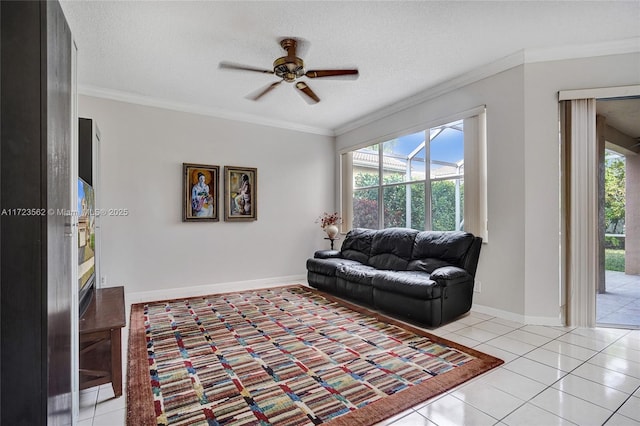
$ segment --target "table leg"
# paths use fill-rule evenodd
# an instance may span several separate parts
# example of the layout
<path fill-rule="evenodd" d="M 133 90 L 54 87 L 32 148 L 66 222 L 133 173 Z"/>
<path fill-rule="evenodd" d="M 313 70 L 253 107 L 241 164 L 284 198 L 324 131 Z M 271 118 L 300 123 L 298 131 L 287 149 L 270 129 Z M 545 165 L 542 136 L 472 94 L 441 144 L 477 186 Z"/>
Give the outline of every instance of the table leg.
<path fill-rule="evenodd" d="M 116 398 L 122 395 L 122 369 L 121 346 L 121 328 L 111 329 L 111 375 L 112 387 Z"/>

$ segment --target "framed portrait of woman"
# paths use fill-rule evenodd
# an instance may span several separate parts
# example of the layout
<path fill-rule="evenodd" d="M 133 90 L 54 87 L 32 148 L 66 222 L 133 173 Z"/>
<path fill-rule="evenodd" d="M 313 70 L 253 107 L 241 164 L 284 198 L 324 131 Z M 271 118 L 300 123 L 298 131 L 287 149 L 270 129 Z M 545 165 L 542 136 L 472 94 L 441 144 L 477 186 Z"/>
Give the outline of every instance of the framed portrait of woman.
<path fill-rule="evenodd" d="M 224 166 L 224 221 L 253 221 L 257 220 L 257 168 Z"/>
<path fill-rule="evenodd" d="M 184 198 L 183 203 L 183 221 L 219 221 L 218 206 L 219 176 L 219 166 L 197 164 L 183 163 L 183 194 Z"/>

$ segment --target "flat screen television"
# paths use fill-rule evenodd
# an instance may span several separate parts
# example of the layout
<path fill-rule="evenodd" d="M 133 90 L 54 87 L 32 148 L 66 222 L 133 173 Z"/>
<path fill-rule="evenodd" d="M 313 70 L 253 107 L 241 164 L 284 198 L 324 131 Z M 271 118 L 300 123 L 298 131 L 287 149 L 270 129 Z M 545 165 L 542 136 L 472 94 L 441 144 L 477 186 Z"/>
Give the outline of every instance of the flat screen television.
<path fill-rule="evenodd" d="M 96 284 L 95 253 L 95 197 L 93 188 L 85 181 L 82 178 L 78 178 L 78 238 L 78 288 L 80 316 L 84 314 L 92 298 Z"/>

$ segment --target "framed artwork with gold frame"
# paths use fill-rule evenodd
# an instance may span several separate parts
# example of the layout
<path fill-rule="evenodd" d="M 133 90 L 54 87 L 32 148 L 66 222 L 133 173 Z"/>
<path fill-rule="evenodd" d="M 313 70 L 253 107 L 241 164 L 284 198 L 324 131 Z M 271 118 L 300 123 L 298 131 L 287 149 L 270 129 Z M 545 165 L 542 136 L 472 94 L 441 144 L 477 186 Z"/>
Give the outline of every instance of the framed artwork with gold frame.
<path fill-rule="evenodd" d="M 206 221 L 219 221 L 218 205 L 219 179 L 219 166 L 187 163 L 183 163 L 183 222 L 191 221 L 195 222 Z"/>
<path fill-rule="evenodd" d="M 224 166 L 224 221 L 253 221 L 257 220 L 257 195 L 258 191 L 257 184 L 257 168 L 228 166 Z"/>

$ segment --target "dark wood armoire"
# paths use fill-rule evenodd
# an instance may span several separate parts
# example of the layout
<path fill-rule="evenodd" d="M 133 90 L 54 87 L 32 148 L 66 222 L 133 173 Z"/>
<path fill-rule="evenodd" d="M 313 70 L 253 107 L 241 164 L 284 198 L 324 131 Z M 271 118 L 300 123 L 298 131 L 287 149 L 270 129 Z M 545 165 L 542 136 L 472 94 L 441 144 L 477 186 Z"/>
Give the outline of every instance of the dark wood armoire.
<path fill-rule="evenodd" d="M 71 167 L 73 96 L 73 50 L 71 33 L 58 1 L 0 1 L 0 209 L 2 213 L 0 228 L 0 425 L 55 425 L 72 424 L 72 365 L 71 344 L 72 299 L 71 218 L 58 213 L 71 207 Z"/>

